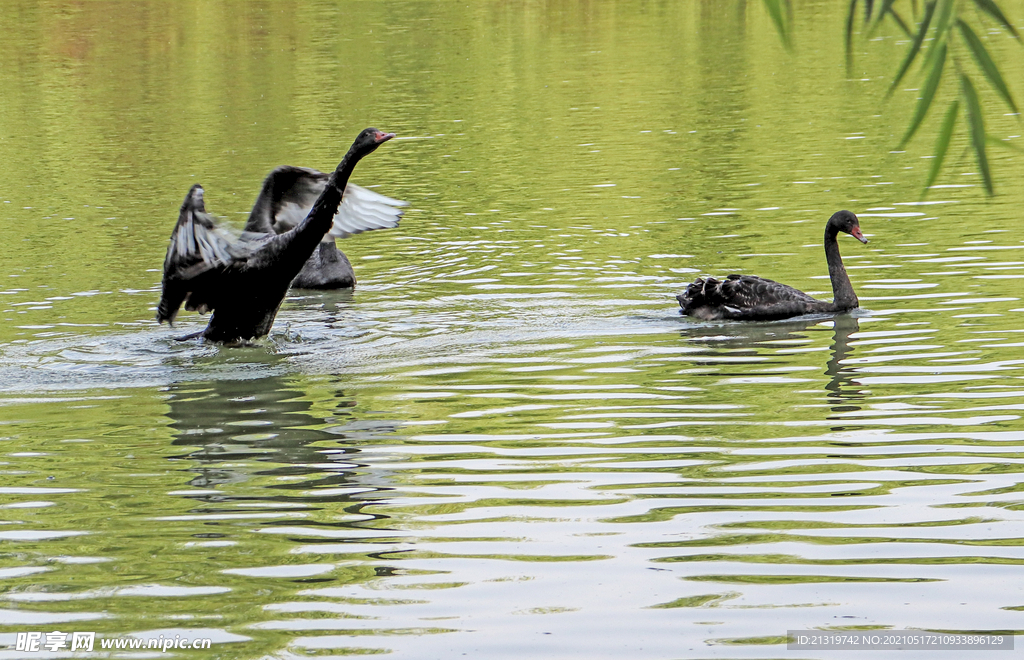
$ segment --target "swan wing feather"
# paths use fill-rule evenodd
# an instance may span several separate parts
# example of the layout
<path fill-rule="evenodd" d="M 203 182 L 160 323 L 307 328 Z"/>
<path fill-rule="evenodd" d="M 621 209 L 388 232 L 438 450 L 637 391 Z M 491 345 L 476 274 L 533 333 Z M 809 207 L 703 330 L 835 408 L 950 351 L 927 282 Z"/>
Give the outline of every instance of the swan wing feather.
<path fill-rule="evenodd" d="M 305 218 L 329 181 L 330 175 L 314 169 L 292 166 L 281 166 L 274 169 L 265 180 L 260 194 L 255 203 L 246 229 L 250 231 L 284 233 L 299 225 Z M 342 238 L 367 231 L 390 228 L 397 226 L 407 203 L 381 194 L 349 182 L 328 236 Z"/>
<path fill-rule="evenodd" d="M 185 304 L 186 309 L 198 309 L 197 297 L 202 298 L 201 290 L 208 285 L 213 276 L 244 262 L 252 252 L 255 242 L 229 227 L 221 225 L 203 207 L 201 188 L 198 194 L 190 193 L 182 207 L 179 218 L 171 235 L 164 263 L 161 300 L 158 305 L 157 320 L 172 322 L 181 306 Z"/>
<path fill-rule="evenodd" d="M 329 235 L 335 238 L 345 238 L 349 236 L 371 230 L 392 228 L 397 226 L 403 214 L 402 207 L 408 206 L 407 202 L 392 198 L 351 183 L 347 187 Z"/>
<path fill-rule="evenodd" d="M 711 277 L 699 278 L 689 285 L 684 292 L 677 296 L 684 314 L 708 320 L 722 319 L 743 320 L 767 320 L 791 317 L 815 311 L 822 311 L 830 304 L 818 300 L 795 288 L 772 280 L 755 276 L 733 274 L 722 280 Z"/>

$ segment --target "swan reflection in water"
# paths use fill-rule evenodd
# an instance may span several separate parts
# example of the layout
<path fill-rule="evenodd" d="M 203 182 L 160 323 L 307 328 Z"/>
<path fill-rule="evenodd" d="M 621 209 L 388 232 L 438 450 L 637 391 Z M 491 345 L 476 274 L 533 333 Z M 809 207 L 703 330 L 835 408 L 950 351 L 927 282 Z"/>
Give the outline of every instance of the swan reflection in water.
<path fill-rule="evenodd" d="M 682 331 L 681 335 L 692 343 L 703 344 L 715 352 L 728 351 L 731 365 L 763 365 L 764 349 L 779 349 L 779 342 L 809 339 L 812 332 L 820 332 L 826 323 L 831 322 L 833 334 L 829 358 L 823 372 L 829 379 L 826 385 L 828 405 L 833 414 L 826 419 L 840 421 L 845 419 L 840 415 L 861 409 L 859 402 L 866 398 L 861 385 L 855 382 L 856 369 L 844 363 L 855 350 L 854 336 L 859 330 L 859 317 L 849 313 L 839 313 L 830 318 L 819 315 L 773 322 L 733 323 L 709 325 L 695 324 Z M 703 363 L 696 357 L 694 365 L 721 367 L 720 362 L 710 360 Z M 837 431 L 849 428 L 844 426 L 832 428 Z M 749 355 L 751 360 L 742 360 L 743 354 Z"/>
<path fill-rule="evenodd" d="M 834 319 L 834 334 L 829 359 L 825 373 L 831 379 L 825 386 L 829 393 L 828 397 L 833 414 L 862 410 L 861 401 L 868 397 L 862 390 L 862 386 L 853 380 L 857 370 L 849 366 L 844 366 L 843 362 L 852 354 L 854 349 L 850 341 L 855 333 L 859 332 L 859 319 L 849 314 L 839 314 Z M 828 419 L 840 419 L 833 416 Z"/>
<path fill-rule="evenodd" d="M 169 387 L 168 414 L 177 436 L 173 445 L 193 448 L 176 458 L 193 463 L 187 470 L 197 473 L 189 483 L 192 487 L 208 489 L 249 482 L 261 489 L 254 496 L 236 497 L 229 494 L 230 489 L 211 497 L 208 490 L 198 498 L 206 501 L 253 500 L 303 502 L 350 501 L 344 489 L 365 495 L 368 490 L 393 490 L 395 485 L 388 472 L 359 460 L 365 451 L 353 444 L 393 433 L 401 426 L 399 422 L 379 420 L 360 420 L 351 413 L 356 401 L 341 390 L 334 392 L 330 415 L 313 414 L 313 403 L 308 393 L 298 388 L 291 376 L 273 376 L 260 379 L 227 379 L 177 384 Z M 331 487 L 331 494 L 319 498 L 314 490 Z"/>

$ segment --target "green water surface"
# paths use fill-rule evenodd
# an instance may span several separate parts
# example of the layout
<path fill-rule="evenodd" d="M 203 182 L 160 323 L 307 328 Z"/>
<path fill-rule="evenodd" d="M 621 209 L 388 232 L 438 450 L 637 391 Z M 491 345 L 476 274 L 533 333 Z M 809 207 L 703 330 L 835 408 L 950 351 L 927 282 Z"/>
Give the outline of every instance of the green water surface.
<path fill-rule="evenodd" d="M 786 51 L 760 1 L 557 1 L 547 2 L 7 2 L 0 5 L 0 641 L 0 658 L 58 656 L 15 651 L 18 632 L 95 631 L 99 639 L 209 637 L 213 648 L 176 654 L 220 658 L 307 658 L 387 653 L 396 658 L 740 658 L 831 657 L 786 650 L 786 630 L 915 629 L 958 632 L 1023 630 L 1024 329 L 1021 157 L 1008 149 L 991 151 L 999 196 L 986 200 L 964 135 L 956 135 L 938 187 L 921 197 L 936 127 L 928 123 L 905 151 L 895 152 L 921 83 L 913 76 L 887 101 L 887 83 L 907 44 L 897 31 L 858 41 L 852 70 L 846 70 L 843 37 L 847 3 L 795 1 L 794 51 Z M 352 291 L 292 291 L 268 339 L 245 349 L 171 340 L 202 328 L 206 317 L 184 312 L 174 330 L 153 322 L 167 238 L 189 185 L 203 183 L 210 211 L 240 226 L 267 171 L 280 164 L 332 169 L 360 129 L 371 125 L 400 135 L 360 164 L 353 180 L 411 203 L 400 227 L 341 241 L 360 278 Z M 821 226 L 840 207 L 856 211 L 869 242 L 839 241 L 862 308 L 853 314 L 763 324 L 701 323 L 680 317 L 674 295 L 699 274 L 757 273 L 830 298 Z M 1020 46 L 994 32 L 986 38 L 1016 93 L 1024 93 Z M 991 97 L 988 131 L 1012 142 L 1023 130 Z M 1024 18 L 1024 3 L 1002 2 L 1013 20 Z M 869 657 L 928 657 L 894 650 Z"/>

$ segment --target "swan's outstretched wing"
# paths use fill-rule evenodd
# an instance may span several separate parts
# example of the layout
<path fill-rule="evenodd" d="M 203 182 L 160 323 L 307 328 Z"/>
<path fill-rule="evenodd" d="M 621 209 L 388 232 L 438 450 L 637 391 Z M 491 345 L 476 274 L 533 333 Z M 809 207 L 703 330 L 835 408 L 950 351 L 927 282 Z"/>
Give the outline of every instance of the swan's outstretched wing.
<path fill-rule="evenodd" d="M 313 169 L 290 166 L 281 166 L 273 170 L 265 180 L 260 194 L 255 203 L 246 227 L 248 231 L 284 233 L 297 226 L 307 215 L 326 185 L 330 175 Z M 329 235 L 335 238 L 343 238 L 366 231 L 397 227 L 407 202 L 388 197 L 349 182 Z"/>
<path fill-rule="evenodd" d="M 343 238 L 366 231 L 397 227 L 403 214 L 401 208 L 407 206 L 407 202 L 388 197 L 350 182 L 346 188 L 343 198 L 329 235 L 336 238 Z"/>
<path fill-rule="evenodd" d="M 242 239 L 236 231 L 218 225 L 212 216 L 205 211 L 202 186 L 193 185 L 182 204 L 178 220 L 172 233 L 165 260 L 162 287 L 162 296 L 158 306 L 157 317 L 158 322 L 172 322 L 183 302 L 189 310 L 199 309 L 203 313 L 212 307 L 204 290 L 209 287 L 216 275 L 222 273 L 231 266 L 247 258 L 258 241 Z"/>

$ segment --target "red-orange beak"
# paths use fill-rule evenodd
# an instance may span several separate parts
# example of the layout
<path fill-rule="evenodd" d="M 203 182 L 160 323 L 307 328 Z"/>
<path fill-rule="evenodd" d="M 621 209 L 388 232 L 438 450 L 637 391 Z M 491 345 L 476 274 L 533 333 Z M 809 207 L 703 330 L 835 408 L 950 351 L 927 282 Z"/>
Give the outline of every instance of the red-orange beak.
<path fill-rule="evenodd" d="M 866 245 L 868 243 L 868 239 L 865 238 L 861 232 L 859 226 L 854 226 L 851 230 L 850 234 Z"/>
<path fill-rule="evenodd" d="M 378 130 L 375 135 L 375 140 L 378 145 L 389 140 L 397 136 L 395 133 L 385 133 Z"/>

